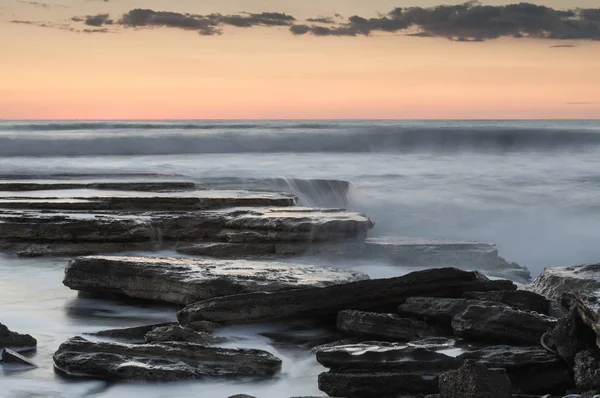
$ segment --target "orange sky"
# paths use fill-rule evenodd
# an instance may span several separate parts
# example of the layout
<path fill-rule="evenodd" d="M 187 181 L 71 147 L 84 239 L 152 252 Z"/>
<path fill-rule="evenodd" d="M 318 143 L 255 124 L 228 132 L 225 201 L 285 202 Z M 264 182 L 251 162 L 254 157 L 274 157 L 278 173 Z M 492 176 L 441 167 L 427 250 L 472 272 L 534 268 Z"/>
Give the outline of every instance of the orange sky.
<path fill-rule="evenodd" d="M 9 22 L 13 20 L 50 21 L 55 25 L 69 22 L 71 16 L 107 12 L 117 16 L 142 4 L 135 1 L 112 2 L 68 0 L 51 0 L 48 8 L 11 0 L 4 0 L 0 5 L 0 36 L 9 40 L 0 40 L 0 119 L 44 119 L 319 118 L 600 118 L 600 43 L 581 40 L 559 44 L 575 44 L 575 48 L 550 48 L 557 41 L 507 38 L 476 43 L 453 42 L 443 38 L 419 38 L 396 34 L 375 34 L 370 37 L 334 37 L 292 36 L 286 28 L 227 28 L 222 36 L 201 36 L 194 32 L 163 28 L 140 30 L 118 28 L 114 33 L 88 34 Z M 143 7 L 193 13 L 261 11 L 287 12 L 301 18 L 339 12 L 345 15 L 389 10 L 395 6 L 412 5 L 406 1 L 377 1 L 371 2 L 357 1 L 297 2 L 294 7 L 276 6 L 284 1 L 207 1 L 200 7 L 193 1 L 179 1 L 176 7 L 163 0 L 143 1 Z M 571 1 L 542 2 L 557 7 L 575 6 Z M 595 1 L 579 1 L 578 6 L 598 6 Z"/>

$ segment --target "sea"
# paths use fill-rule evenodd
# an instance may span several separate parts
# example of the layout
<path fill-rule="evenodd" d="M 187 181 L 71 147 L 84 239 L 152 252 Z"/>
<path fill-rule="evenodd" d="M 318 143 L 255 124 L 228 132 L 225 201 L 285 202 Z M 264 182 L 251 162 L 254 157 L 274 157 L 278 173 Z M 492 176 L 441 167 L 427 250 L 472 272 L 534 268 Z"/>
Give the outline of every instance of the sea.
<path fill-rule="evenodd" d="M 289 182 L 290 192 L 300 180 L 343 180 L 352 183 L 344 206 L 368 215 L 376 224 L 370 236 L 399 236 L 476 241 L 497 244 L 501 257 L 529 268 L 535 278 L 545 267 L 600 262 L 600 120 L 438 121 L 183 121 L 0 121 L 0 179 L 41 178 L 55 176 L 66 179 L 84 176 L 159 175 L 200 181 L 277 179 Z M 321 330 L 288 331 L 281 324 L 227 327 L 218 333 L 236 340 L 231 346 L 261 348 L 276 354 L 285 362 L 280 376 L 268 382 L 230 381 L 203 381 L 161 384 L 147 383 L 120 383 L 66 379 L 52 370 L 52 354 L 66 338 L 103 329 L 171 321 L 175 319 L 173 307 L 79 298 L 61 283 L 68 258 L 22 258 L 0 255 L 0 321 L 13 330 L 38 337 L 38 350 L 31 357 L 40 367 L 25 372 L 0 368 L 0 397 L 217 397 L 243 393 L 263 397 L 322 396 L 317 387 L 317 375 L 325 370 L 314 360 L 314 353 L 277 342 L 264 335 L 265 327 L 274 332 L 300 333 L 299 338 L 318 338 Z M 374 277 L 398 276 L 410 270 L 371 262 L 338 264 L 334 265 L 358 269 Z M 322 206 L 318 183 L 311 192 L 303 191 L 305 204 Z M 311 258 L 313 265 L 330 265 Z"/>

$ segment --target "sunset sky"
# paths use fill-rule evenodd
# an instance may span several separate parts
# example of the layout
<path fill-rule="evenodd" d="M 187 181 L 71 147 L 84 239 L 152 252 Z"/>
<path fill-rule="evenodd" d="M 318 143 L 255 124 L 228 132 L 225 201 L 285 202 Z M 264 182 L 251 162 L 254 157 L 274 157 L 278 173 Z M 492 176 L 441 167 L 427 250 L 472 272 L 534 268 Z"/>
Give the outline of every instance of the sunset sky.
<path fill-rule="evenodd" d="M 493 118 L 600 118 L 600 3 L 596 0 L 551 0 L 534 2 L 550 8 L 506 8 L 510 1 L 483 2 L 493 7 L 466 5 L 441 14 L 439 4 L 459 5 L 463 2 L 423 0 L 306 0 L 302 1 L 250 0 L 38 0 L 0 0 L 0 119 L 269 119 L 390 118 L 394 119 Z M 390 15 L 398 6 L 405 9 Z"/>

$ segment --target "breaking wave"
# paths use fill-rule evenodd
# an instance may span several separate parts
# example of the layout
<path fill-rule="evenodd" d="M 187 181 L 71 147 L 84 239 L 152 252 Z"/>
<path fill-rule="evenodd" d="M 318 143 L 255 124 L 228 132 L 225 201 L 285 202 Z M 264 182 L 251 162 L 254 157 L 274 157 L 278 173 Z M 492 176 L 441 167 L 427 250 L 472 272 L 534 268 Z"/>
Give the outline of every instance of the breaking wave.
<path fill-rule="evenodd" d="M 210 154 L 241 153 L 314 153 L 318 152 L 335 153 L 395 153 L 424 151 L 443 152 L 471 151 L 478 152 L 573 150 L 584 150 L 600 146 L 600 122 L 574 123 L 560 123 L 551 125 L 518 123 L 474 124 L 470 122 L 441 124 L 427 123 L 418 124 L 365 122 L 355 123 L 283 123 L 272 122 L 240 123 L 121 123 L 88 122 L 84 123 L 0 123 L 0 156 L 70 156 L 125 155 Z"/>

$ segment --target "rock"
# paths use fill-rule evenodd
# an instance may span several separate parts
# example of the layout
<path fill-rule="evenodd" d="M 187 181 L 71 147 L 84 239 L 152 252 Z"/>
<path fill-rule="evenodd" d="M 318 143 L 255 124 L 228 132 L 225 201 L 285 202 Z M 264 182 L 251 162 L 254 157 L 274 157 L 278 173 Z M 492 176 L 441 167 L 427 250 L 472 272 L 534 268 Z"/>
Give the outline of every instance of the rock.
<path fill-rule="evenodd" d="M 600 352 L 596 349 L 594 350 L 585 350 L 580 352 L 575 355 L 574 368 L 574 376 L 576 387 L 581 391 L 600 390 Z"/>
<path fill-rule="evenodd" d="M 256 397 L 245 394 L 235 394 L 237 395 L 233 395 L 227 398 L 256 398 Z"/>
<path fill-rule="evenodd" d="M 406 341 L 418 338 L 438 335 L 437 331 L 425 323 L 417 320 L 406 318 L 401 318 L 396 315 L 390 314 L 373 313 L 350 310 L 338 312 L 337 321 L 337 326 L 340 330 L 349 334 L 354 334 L 367 336 L 392 341 Z"/>
<path fill-rule="evenodd" d="M 317 361 L 325 367 L 335 370 L 361 370 L 366 372 L 388 370 L 411 372 L 426 371 L 430 373 L 441 372 L 458 368 L 461 362 L 455 358 L 420 347 L 411 347 L 404 344 L 381 342 L 363 342 L 357 344 L 323 347 L 317 350 L 316 355 Z"/>
<path fill-rule="evenodd" d="M 484 302 L 477 300 L 425 297 L 411 297 L 398 307 L 398 314 L 402 316 L 413 316 L 428 322 L 446 326 L 450 326 L 453 318 L 463 312 L 471 305 L 494 306 L 503 305 L 497 302 Z"/>
<path fill-rule="evenodd" d="M 196 321 L 198 322 L 193 322 L 186 325 L 186 327 L 191 329 L 197 332 L 204 332 L 211 333 L 220 328 L 221 328 L 221 325 L 216 323 L 205 321 Z"/>
<path fill-rule="evenodd" d="M 149 240 L 144 242 L 131 242 L 121 243 L 117 242 L 99 243 L 92 242 L 82 243 L 59 243 L 11 242 L 0 242 L 0 250 L 6 252 L 14 253 L 19 257 L 65 257 L 82 256 L 103 253 L 112 253 L 139 251 L 153 251 L 161 249 L 163 247 L 156 241 Z"/>
<path fill-rule="evenodd" d="M 529 286 L 529 290 L 542 295 L 550 299 L 560 299 L 563 293 L 576 293 L 586 290 L 596 290 L 600 289 L 600 264 L 589 264 L 577 266 L 546 268 L 534 282 Z"/>
<path fill-rule="evenodd" d="M 539 343 L 543 334 L 553 329 L 556 324 L 556 320 L 536 313 L 520 311 L 504 306 L 495 306 L 471 305 L 463 312 L 452 319 L 452 327 L 457 335 L 475 339 L 493 342 L 509 342 L 517 344 L 534 344 Z"/>
<path fill-rule="evenodd" d="M 369 278 L 364 274 L 352 271 L 329 268 L 303 267 L 280 263 L 260 262 L 253 262 L 242 260 L 199 260 L 178 258 L 129 257 L 89 256 L 76 258 L 70 262 L 65 271 L 64 284 L 72 289 L 95 294 L 117 294 L 135 298 L 147 299 L 184 305 L 210 298 L 260 291 L 273 291 L 294 289 L 305 287 L 320 287 L 362 280 Z"/>
<path fill-rule="evenodd" d="M 61 181 L 54 179 L 49 179 L 43 182 L 27 182 L 23 181 L 17 182 L 0 182 L 0 191 L 22 192 L 31 191 L 81 190 L 90 189 L 102 190 L 125 191 L 158 192 L 166 192 L 189 191 L 196 189 L 196 183 L 187 181 L 154 181 L 100 182 L 91 182 L 85 183 L 81 182 Z"/>
<path fill-rule="evenodd" d="M 177 314 L 180 323 L 185 324 L 199 320 L 207 320 L 227 324 L 267 321 L 302 316 L 318 317 L 331 316 L 339 311 L 347 309 L 384 311 L 393 310 L 408 297 L 417 296 L 454 297 L 461 296 L 465 291 L 496 290 L 507 290 L 515 287 L 512 282 L 503 280 L 491 281 L 480 273 L 463 271 L 451 268 L 420 271 L 396 278 L 362 281 L 321 288 L 311 288 L 280 292 L 261 292 L 218 298 L 197 302 L 186 307 Z"/>
<path fill-rule="evenodd" d="M 0 348 L 25 347 L 33 347 L 37 346 L 37 340 L 30 335 L 26 334 L 26 335 L 10 331 L 4 324 L 0 323 Z"/>
<path fill-rule="evenodd" d="M 147 333 L 157 328 L 161 327 L 170 326 L 175 326 L 179 324 L 171 322 L 172 323 L 165 323 L 148 325 L 126 328 L 115 329 L 105 330 L 89 334 L 98 336 L 133 340 L 143 340 Z"/>
<path fill-rule="evenodd" d="M 422 340 L 414 340 L 407 343 L 407 346 L 425 348 L 432 350 L 447 349 L 454 347 L 456 344 L 456 340 L 443 337 L 429 337 L 431 338 L 426 338 Z"/>
<path fill-rule="evenodd" d="M 76 336 L 62 344 L 54 355 L 54 362 L 57 369 L 71 376 L 80 376 L 102 379 L 118 379 L 160 381 L 231 377 L 240 377 L 263 378 L 271 377 L 280 371 L 282 361 L 269 353 L 261 350 L 216 348 L 189 343 L 176 342 L 144 344 L 131 344 L 96 342 L 91 342 Z"/>
<path fill-rule="evenodd" d="M 573 306 L 567 317 L 558 320 L 556 327 L 551 331 L 551 339 L 558 354 L 564 359 L 566 363 L 573 367 L 575 363 L 575 357 L 577 353 L 595 347 L 596 335 L 592 329 L 581 320 L 576 306 Z"/>
<path fill-rule="evenodd" d="M 7 363 L 14 363 L 20 365 L 24 365 L 30 367 L 37 367 L 37 365 L 27 358 L 14 351 L 4 348 L 0 356 L 2 362 Z"/>
<path fill-rule="evenodd" d="M 500 302 L 516 309 L 527 311 L 531 311 L 546 315 L 549 315 L 550 305 L 549 300 L 539 294 L 523 290 L 516 290 L 512 291 L 479 292 L 466 292 L 463 296 L 464 298 L 469 299 Z"/>
<path fill-rule="evenodd" d="M 366 342 L 360 344 L 323 348 L 317 351 L 317 360 L 323 365 L 332 369 L 328 372 L 319 375 L 319 388 L 331 396 L 358 397 L 365 397 L 396 396 L 400 394 L 416 394 L 437 392 L 437 376 L 444 371 L 457 368 L 461 364 L 454 358 L 419 347 L 408 347 L 404 345 L 378 342 Z"/>
<path fill-rule="evenodd" d="M 548 352 L 538 345 L 534 346 L 524 346 L 514 347 L 502 345 L 489 347 L 460 355 L 456 358 L 461 361 L 472 359 L 483 364 L 489 368 L 500 368 L 505 369 L 511 381 L 514 391 L 526 394 L 564 394 L 567 388 L 572 386 L 572 377 L 568 368 L 561 358 Z"/>
<path fill-rule="evenodd" d="M 209 345 L 223 342 L 227 339 L 213 336 L 209 333 L 203 332 L 197 332 L 193 330 L 176 325 L 166 326 L 158 327 L 147 333 L 144 338 L 146 342 L 150 343 L 167 342 L 178 341 L 198 344 L 203 345 Z"/>
<path fill-rule="evenodd" d="M 195 255 L 219 258 L 238 258 L 261 255 L 276 254 L 275 244 L 247 243 L 231 243 L 217 242 L 215 243 L 199 243 L 195 244 L 178 246 L 175 250 L 179 253 L 190 255 Z"/>
<path fill-rule="evenodd" d="M 600 336 L 600 291 L 582 291 L 577 295 L 576 303 L 579 315 L 582 321 L 587 325 L 595 332 L 596 336 Z M 600 347 L 600 337 L 597 337 L 597 346 Z"/>
<path fill-rule="evenodd" d="M 511 398 L 511 383 L 504 370 L 494 369 L 488 369 L 483 365 L 471 360 L 466 360 L 462 366 L 456 371 L 450 371 L 440 376 L 439 380 L 440 398 Z"/>

